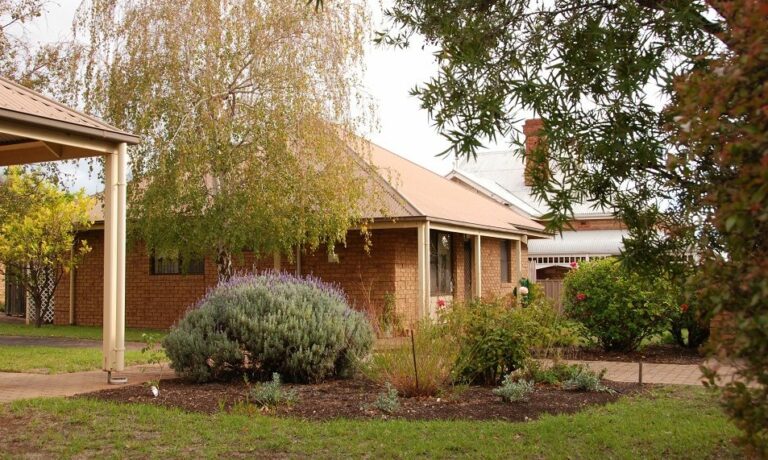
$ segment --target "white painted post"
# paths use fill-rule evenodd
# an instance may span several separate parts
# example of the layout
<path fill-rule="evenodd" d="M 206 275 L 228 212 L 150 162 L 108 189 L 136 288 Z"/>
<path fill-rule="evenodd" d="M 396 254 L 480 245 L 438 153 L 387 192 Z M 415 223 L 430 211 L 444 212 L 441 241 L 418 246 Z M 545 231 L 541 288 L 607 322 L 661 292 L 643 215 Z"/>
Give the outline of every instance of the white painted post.
<path fill-rule="evenodd" d="M 474 247 L 473 258 L 474 278 L 473 282 L 474 290 L 474 296 L 479 299 L 482 297 L 482 258 L 481 237 L 479 234 L 474 237 L 475 242 Z"/>
<path fill-rule="evenodd" d="M 104 277 L 103 322 L 103 370 L 110 372 L 114 370 L 115 360 L 114 352 L 116 343 L 116 325 L 115 320 L 116 312 L 117 264 L 117 250 L 116 246 L 117 234 L 117 194 L 115 189 L 117 181 L 117 159 L 115 154 L 109 154 L 105 156 L 104 173 L 105 186 L 104 193 Z"/>
<path fill-rule="evenodd" d="M 418 302 L 418 313 L 419 319 L 425 318 L 428 314 L 429 309 L 430 287 L 429 258 L 430 245 L 429 226 L 429 222 L 417 226 L 417 254 Z"/>
<path fill-rule="evenodd" d="M 125 142 L 118 145 L 117 162 L 117 178 L 116 189 L 117 193 L 116 232 L 116 289 L 115 294 L 116 298 L 115 337 L 115 370 L 124 371 L 125 340 L 125 325 L 126 261 L 126 203 L 127 181 L 126 177 L 127 159 L 127 146 Z"/>
<path fill-rule="evenodd" d="M 520 305 L 523 298 L 519 294 L 520 285 L 520 281 L 523 277 L 522 272 L 522 246 L 521 241 L 519 238 L 516 242 L 516 273 L 517 279 L 515 280 L 515 284 L 518 290 L 517 300 L 517 304 Z"/>

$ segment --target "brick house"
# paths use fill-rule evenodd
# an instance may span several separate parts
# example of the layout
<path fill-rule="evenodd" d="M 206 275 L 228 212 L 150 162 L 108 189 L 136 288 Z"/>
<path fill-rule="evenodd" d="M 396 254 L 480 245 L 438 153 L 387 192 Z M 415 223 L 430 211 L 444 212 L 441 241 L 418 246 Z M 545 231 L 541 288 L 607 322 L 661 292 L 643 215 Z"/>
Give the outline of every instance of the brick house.
<path fill-rule="evenodd" d="M 527 275 L 531 280 L 561 280 L 571 268 L 570 263 L 619 255 L 623 246 L 622 240 L 628 234 L 622 222 L 613 216 L 612 210 L 600 208 L 591 203 L 573 203 L 574 218 L 569 222 L 572 228 L 564 228 L 562 234 L 555 235 L 553 239 L 540 239 L 530 242 L 528 255 L 530 271 Z M 543 223 L 543 217 L 549 210 L 545 204 L 539 202 L 531 193 L 530 165 L 510 151 L 480 152 L 475 160 L 463 160 L 455 164 L 454 169 L 445 177 L 477 193 L 493 199 L 525 217 Z M 542 124 L 540 119 L 532 119 L 525 122 L 523 131 L 526 138 L 526 149 L 532 149 L 539 141 L 538 132 Z"/>
<path fill-rule="evenodd" d="M 384 304 L 385 298 L 394 299 L 395 309 L 405 324 L 435 314 L 438 300 L 459 301 L 478 296 L 489 298 L 511 295 L 518 282 L 528 271 L 528 240 L 548 237 L 542 225 L 514 210 L 430 171 L 376 145 L 371 145 L 370 161 L 378 168 L 375 173 L 361 166 L 372 186 L 379 187 L 385 202 L 384 211 L 370 216 L 370 250 L 366 251 L 364 239 L 358 229 L 349 229 L 345 244 L 338 244 L 330 255 L 325 248 L 314 251 L 298 250 L 289 257 L 279 254 L 259 259 L 247 252 L 234 261 L 239 270 L 254 271 L 277 269 L 304 275 L 311 274 L 325 281 L 338 284 L 357 308 Z M 132 327 L 167 328 L 176 322 L 192 304 L 217 282 L 216 265 L 211 259 L 194 261 L 183 274 L 178 260 L 153 259 L 140 242 L 129 244 L 126 260 L 126 326 Z M 103 259 L 104 241 L 103 228 L 100 224 L 100 209 L 94 210 L 96 225 L 90 230 L 79 235 L 93 248 L 79 267 L 60 283 L 56 293 L 55 324 L 100 325 L 102 320 Z"/>

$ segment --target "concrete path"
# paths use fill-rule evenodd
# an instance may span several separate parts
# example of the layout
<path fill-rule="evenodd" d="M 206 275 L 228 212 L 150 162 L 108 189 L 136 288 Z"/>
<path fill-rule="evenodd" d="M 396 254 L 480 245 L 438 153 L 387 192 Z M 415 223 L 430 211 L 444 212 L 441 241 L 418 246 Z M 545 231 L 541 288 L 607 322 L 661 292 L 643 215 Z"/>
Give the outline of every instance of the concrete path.
<path fill-rule="evenodd" d="M 704 378 L 698 365 L 643 363 L 643 383 L 685 385 L 692 385 L 701 386 Z M 606 369 L 605 379 L 620 382 L 638 382 L 639 376 L 639 364 L 635 362 L 593 361 L 577 361 L 569 360 L 568 363 L 584 364 L 596 372 Z M 736 369 L 731 366 L 719 365 L 720 378 L 718 383 L 724 383 L 732 379 Z"/>
<path fill-rule="evenodd" d="M 62 397 L 117 387 L 107 383 L 107 374 L 102 370 L 52 375 L 21 373 L 0 373 L 0 403 L 5 403 L 16 400 L 40 397 Z M 124 372 L 114 373 L 114 376 L 127 377 L 129 386 L 157 379 L 161 376 L 159 367 L 155 365 L 138 365 L 128 367 Z M 162 378 L 173 378 L 173 371 L 166 365 L 163 370 Z"/>
<path fill-rule="evenodd" d="M 41 346 L 48 347 L 79 348 L 102 348 L 102 342 L 98 340 L 65 338 L 61 337 L 46 337 L 24 336 L 0 336 L 0 346 Z M 126 349 L 133 350 L 141 350 L 144 344 L 140 342 L 125 342 Z"/>

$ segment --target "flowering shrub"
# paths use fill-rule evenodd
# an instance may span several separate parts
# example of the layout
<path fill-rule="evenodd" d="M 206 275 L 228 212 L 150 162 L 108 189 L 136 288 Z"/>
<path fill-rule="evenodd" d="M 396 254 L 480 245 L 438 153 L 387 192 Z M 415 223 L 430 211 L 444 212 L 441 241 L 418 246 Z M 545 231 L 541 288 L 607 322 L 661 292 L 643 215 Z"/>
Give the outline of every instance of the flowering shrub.
<path fill-rule="evenodd" d="M 612 258 L 583 263 L 579 268 L 570 271 L 564 280 L 564 302 L 566 313 L 572 318 L 583 324 L 587 331 L 604 350 L 623 350 L 627 351 L 636 349 L 644 338 L 664 330 L 667 325 L 672 302 L 669 296 L 668 283 L 661 278 L 652 283 L 645 281 L 641 277 L 622 268 L 619 262 Z"/>
<path fill-rule="evenodd" d="M 213 289 L 193 307 L 162 342 L 174 370 L 180 375 L 199 382 L 245 376 L 267 377 L 276 372 L 292 381 L 320 381 L 327 377 L 348 375 L 356 365 L 357 360 L 370 352 L 373 342 L 372 330 L 362 314 L 349 308 L 346 298 L 341 291 L 314 278 L 298 278 L 282 273 L 268 273 L 258 276 L 236 276 Z"/>

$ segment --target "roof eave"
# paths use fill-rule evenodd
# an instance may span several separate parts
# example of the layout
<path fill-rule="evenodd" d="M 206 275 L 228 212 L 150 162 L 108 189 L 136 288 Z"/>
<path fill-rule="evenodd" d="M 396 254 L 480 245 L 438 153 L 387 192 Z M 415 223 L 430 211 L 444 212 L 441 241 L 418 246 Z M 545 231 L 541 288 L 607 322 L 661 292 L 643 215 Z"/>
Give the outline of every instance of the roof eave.
<path fill-rule="evenodd" d="M 119 131 L 112 131 L 75 124 L 7 109 L 0 107 L 0 119 L 16 122 L 20 122 L 34 125 L 39 127 L 57 130 L 68 133 L 74 133 L 104 141 L 119 143 L 126 143 L 132 145 L 140 144 L 140 137 L 132 134 Z"/>

